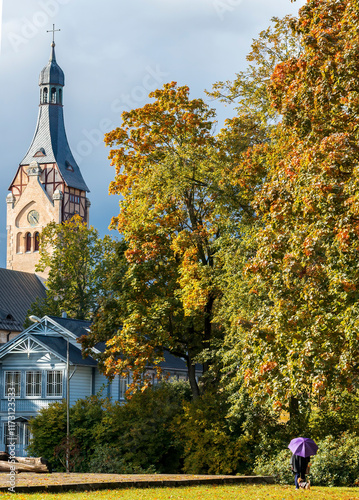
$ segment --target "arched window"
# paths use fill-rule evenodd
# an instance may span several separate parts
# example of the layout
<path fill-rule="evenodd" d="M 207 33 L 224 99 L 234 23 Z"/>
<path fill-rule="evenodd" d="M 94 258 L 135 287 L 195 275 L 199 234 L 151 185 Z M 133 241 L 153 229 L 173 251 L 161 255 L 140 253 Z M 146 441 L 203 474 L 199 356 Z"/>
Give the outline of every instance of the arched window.
<path fill-rule="evenodd" d="M 62 104 L 62 89 L 59 89 L 59 104 Z"/>
<path fill-rule="evenodd" d="M 24 251 L 29 252 L 31 252 L 31 233 L 27 232 L 29 233 L 26 233 L 25 242 L 25 246 L 26 250 Z"/>
<path fill-rule="evenodd" d="M 39 245 L 40 237 L 39 232 L 35 232 L 34 237 L 34 251 L 39 251 Z"/>
<path fill-rule="evenodd" d="M 57 88 L 53 87 L 51 89 L 51 101 L 52 103 L 56 103 L 56 89 Z"/>
<path fill-rule="evenodd" d="M 16 253 L 22 253 L 21 243 L 22 239 L 22 237 L 21 239 L 22 234 L 20 231 L 16 236 Z"/>
<path fill-rule="evenodd" d="M 48 89 L 45 87 L 43 91 L 43 103 L 47 103 L 48 101 Z"/>

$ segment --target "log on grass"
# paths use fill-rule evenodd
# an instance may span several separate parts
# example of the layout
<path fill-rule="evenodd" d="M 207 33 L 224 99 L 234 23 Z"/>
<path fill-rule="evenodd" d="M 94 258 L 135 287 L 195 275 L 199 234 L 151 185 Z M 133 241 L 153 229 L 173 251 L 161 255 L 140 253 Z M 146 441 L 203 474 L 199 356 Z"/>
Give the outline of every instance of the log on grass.
<path fill-rule="evenodd" d="M 47 473 L 51 473 L 51 469 L 50 465 L 46 460 L 42 458 L 28 457 L 13 457 L 13 462 L 10 457 L 6 460 L 0 460 L 0 472 L 9 472 L 10 470 L 14 470 L 15 466 L 15 472 L 24 472 Z"/>

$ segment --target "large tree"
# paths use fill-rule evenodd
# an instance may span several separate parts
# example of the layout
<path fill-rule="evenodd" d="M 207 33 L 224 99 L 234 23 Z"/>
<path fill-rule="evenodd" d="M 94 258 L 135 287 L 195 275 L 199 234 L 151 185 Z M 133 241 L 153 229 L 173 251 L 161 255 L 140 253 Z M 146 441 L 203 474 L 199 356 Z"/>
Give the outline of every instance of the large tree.
<path fill-rule="evenodd" d="M 296 412 L 298 399 L 304 396 L 306 400 L 316 404 L 328 393 L 332 397 L 335 389 L 352 391 L 359 383 L 359 334 L 358 313 L 359 285 L 358 261 L 359 241 L 358 165 L 359 55 L 359 19 L 357 1 L 325 1 L 309 0 L 301 10 L 295 29 L 303 45 L 302 52 L 277 65 L 271 79 L 271 100 L 283 120 L 277 127 L 265 160 L 268 166 L 267 180 L 257 196 L 255 206 L 262 225 L 248 246 L 255 249 L 255 254 L 245 265 L 242 300 L 233 321 L 234 333 L 227 339 L 231 349 L 229 356 L 233 367 L 239 358 L 244 361 L 235 378 L 239 384 L 244 383 L 254 397 L 262 401 L 270 399 L 275 407 L 287 407 Z"/>
<path fill-rule="evenodd" d="M 87 225 L 80 216 L 74 215 L 71 219 L 60 224 L 53 222 L 49 223 L 43 230 L 40 237 L 40 259 L 36 271 L 48 271 L 48 276 L 46 280 L 47 296 L 45 300 L 33 304 L 30 311 L 31 314 L 42 315 L 47 314 L 60 315 L 65 311 L 70 317 L 78 319 L 91 319 L 93 313 L 101 296 L 109 292 L 105 287 L 105 280 L 109 269 L 113 267 L 116 256 L 115 248 L 116 244 L 108 235 L 101 239 L 97 230 Z"/>
<path fill-rule="evenodd" d="M 249 146 L 262 141 L 262 131 L 255 127 L 247 127 L 248 122 L 235 119 L 228 121 L 226 128 L 218 136 L 214 135 L 214 112 L 200 99 L 189 99 L 189 87 L 179 87 L 173 82 L 150 94 L 155 101 L 137 109 L 124 113 L 122 126 L 106 135 L 106 141 L 112 148 L 110 157 L 116 169 L 116 176 L 110 187 L 110 193 L 121 194 L 120 213 L 111 223 L 123 235 L 128 247 L 125 253 L 128 267 L 114 296 L 104 302 L 98 312 L 90 336 L 84 340 L 84 346 L 88 347 L 101 340 L 107 342 L 107 349 L 100 359 L 106 374 L 111 375 L 131 371 L 135 381 L 143 381 L 145 367 L 162 359 L 163 348 L 186 360 L 192 391 L 195 397 L 200 392 L 195 375 L 195 361 L 199 354 L 210 351 L 215 340 L 224 336 L 221 328 L 213 322 L 214 309 L 221 292 L 217 282 L 221 269 L 221 261 L 217 257 L 221 238 L 228 230 L 237 230 L 239 220 L 243 225 L 254 216 L 249 204 L 262 169 L 243 169 L 243 154 Z M 203 365 L 206 372 L 211 359 L 205 359 Z"/>

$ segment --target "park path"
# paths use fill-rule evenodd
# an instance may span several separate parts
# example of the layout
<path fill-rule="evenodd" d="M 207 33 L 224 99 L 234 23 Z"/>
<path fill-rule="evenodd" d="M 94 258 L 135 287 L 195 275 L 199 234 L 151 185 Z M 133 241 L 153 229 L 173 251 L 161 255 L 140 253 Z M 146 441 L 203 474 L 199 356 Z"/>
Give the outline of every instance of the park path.
<path fill-rule="evenodd" d="M 205 484 L 246 484 L 274 483 L 274 478 L 270 476 L 245 476 L 203 475 L 169 475 L 165 474 L 141 475 L 121 475 L 117 474 L 63 473 L 42 474 L 30 473 L 18 473 L 15 478 L 15 490 L 19 493 L 46 491 L 51 492 L 76 491 L 108 489 L 128 488 L 135 487 L 135 488 L 172 486 L 185 486 Z M 7 491 L 10 485 L 10 477 L 8 473 L 0 473 L 0 491 Z"/>

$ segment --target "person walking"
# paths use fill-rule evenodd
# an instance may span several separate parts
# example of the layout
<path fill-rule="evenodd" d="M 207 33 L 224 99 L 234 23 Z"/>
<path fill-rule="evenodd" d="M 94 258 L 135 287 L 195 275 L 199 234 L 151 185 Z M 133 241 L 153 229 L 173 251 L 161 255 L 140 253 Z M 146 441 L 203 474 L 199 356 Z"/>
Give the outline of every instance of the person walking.
<path fill-rule="evenodd" d="M 308 438 L 299 437 L 292 440 L 288 446 L 288 447 L 292 452 L 293 454 L 291 458 L 291 466 L 293 473 L 295 476 L 295 486 L 298 490 L 301 482 L 303 486 L 306 482 L 305 476 L 311 457 L 317 453 L 318 447 L 312 439 Z M 310 486 L 308 483 L 308 487 Z"/>
<path fill-rule="evenodd" d="M 299 477 L 301 481 L 306 482 L 306 478 L 305 476 L 310 460 L 310 456 L 308 457 L 303 457 L 298 455 L 292 454 L 291 461 L 291 465 L 292 471 L 295 476 L 295 485 L 296 489 L 299 489 L 299 485 L 298 481 Z"/>

